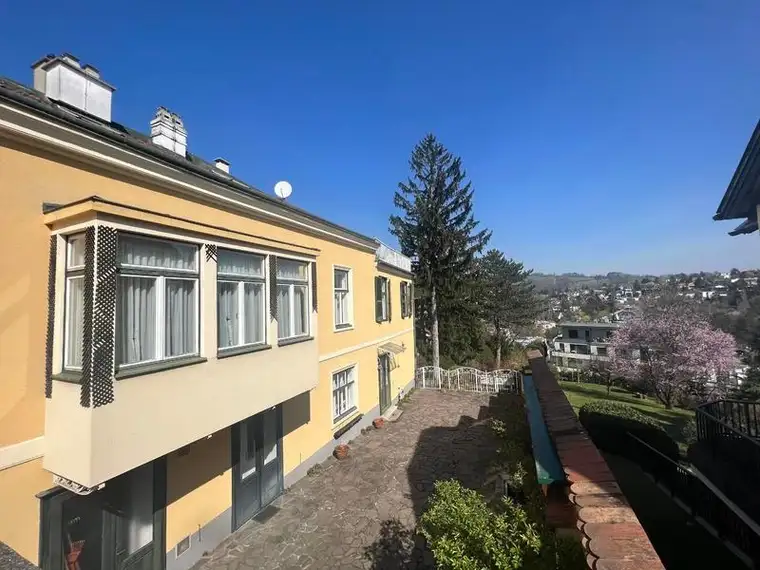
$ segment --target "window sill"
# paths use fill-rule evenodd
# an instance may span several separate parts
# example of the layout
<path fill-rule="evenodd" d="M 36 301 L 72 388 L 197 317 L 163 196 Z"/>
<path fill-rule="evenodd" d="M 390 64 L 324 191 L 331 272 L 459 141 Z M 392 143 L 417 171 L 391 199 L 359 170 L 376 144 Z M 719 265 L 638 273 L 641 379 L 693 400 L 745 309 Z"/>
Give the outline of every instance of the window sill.
<path fill-rule="evenodd" d="M 354 325 L 352 324 L 347 324 L 343 325 L 340 325 L 334 326 L 334 330 L 333 332 L 337 333 L 341 332 L 354 330 Z"/>
<path fill-rule="evenodd" d="M 235 356 L 257 352 L 268 350 L 272 348 L 272 346 L 267 344 L 259 344 L 255 345 L 234 347 L 219 349 L 217 353 L 217 359 L 222 359 Z"/>
<path fill-rule="evenodd" d="M 137 365 L 122 369 L 117 371 L 115 377 L 118 380 L 139 376 L 191 365 L 206 362 L 206 358 L 195 355 L 186 357 Z"/>
<path fill-rule="evenodd" d="M 358 413 L 358 407 L 354 406 L 339 416 L 333 419 L 333 430 L 340 429 L 346 421 L 353 416 Z"/>
<path fill-rule="evenodd" d="M 358 411 L 355 409 L 350 413 L 355 415 L 350 416 L 350 419 L 346 418 L 348 421 L 343 422 L 340 427 L 334 426 L 333 430 L 334 430 L 333 438 L 337 440 L 350 430 L 353 427 L 360 422 L 364 415 L 365 414 L 359 413 L 355 413 Z"/>
<path fill-rule="evenodd" d="M 301 336 L 303 337 L 298 337 L 283 339 L 278 341 L 278 347 L 286 346 L 314 340 L 314 337 L 310 336 Z"/>
<path fill-rule="evenodd" d="M 81 371 L 68 370 L 64 370 L 59 373 L 53 375 L 50 377 L 54 380 L 66 382 L 71 383 L 81 383 L 82 375 Z"/>

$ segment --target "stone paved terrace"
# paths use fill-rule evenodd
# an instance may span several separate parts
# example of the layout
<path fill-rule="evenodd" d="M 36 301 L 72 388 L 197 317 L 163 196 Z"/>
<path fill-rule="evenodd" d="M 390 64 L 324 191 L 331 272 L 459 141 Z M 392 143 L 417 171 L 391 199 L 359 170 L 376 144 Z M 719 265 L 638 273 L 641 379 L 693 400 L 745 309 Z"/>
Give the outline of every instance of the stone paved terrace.
<path fill-rule="evenodd" d="M 431 555 L 425 551 L 419 538 L 415 542 L 413 529 L 436 480 L 455 477 L 468 487 L 478 488 L 483 485 L 487 466 L 493 458 L 495 447 L 487 422 L 489 397 L 483 394 L 426 390 L 413 393 L 399 420 L 359 436 L 351 445 L 351 457 L 340 462 L 332 458 L 288 490 L 276 503 L 280 510 L 265 522 L 250 521 L 198 564 L 195 570 L 290 569 L 364 569 L 433 568 Z"/>

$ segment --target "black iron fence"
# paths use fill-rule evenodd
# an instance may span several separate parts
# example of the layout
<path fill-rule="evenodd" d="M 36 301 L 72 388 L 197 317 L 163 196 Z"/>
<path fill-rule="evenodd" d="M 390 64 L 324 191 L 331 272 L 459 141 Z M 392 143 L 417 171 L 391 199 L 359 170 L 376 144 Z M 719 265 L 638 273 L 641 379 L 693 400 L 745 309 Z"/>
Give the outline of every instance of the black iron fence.
<path fill-rule="evenodd" d="M 672 496 L 679 499 L 690 511 L 692 515 L 702 518 L 716 530 L 720 538 L 730 542 L 752 560 L 756 567 L 760 567 L 760 527 L 745 515 L 741 513 L 686 467 L 674 461 L 635 436 L 629 434 L 634 443 L 631 447 L 632 459 L 637 463 L 658 482 L 668 489 Z"/>
<path fill-rule="evenodd" d="M 723 400 L 702 405 L 696 409 L 697 438 L 700 443 L 707 446 L 713 454 L 717 454 L 730 462 L 745 475 L 760 477 L 760 442 L 757 437 L 759 427 L 760 411 L 757 404 L 751 403 L 727 400 Z"/>
<path fill-rule="evenodd" d="M 712 402 L 702 405 L 698 409 L 709 415 L 735 430 L 740 432 L 751 438 L 760 438 L 760 403 L 726 399 Z"/>

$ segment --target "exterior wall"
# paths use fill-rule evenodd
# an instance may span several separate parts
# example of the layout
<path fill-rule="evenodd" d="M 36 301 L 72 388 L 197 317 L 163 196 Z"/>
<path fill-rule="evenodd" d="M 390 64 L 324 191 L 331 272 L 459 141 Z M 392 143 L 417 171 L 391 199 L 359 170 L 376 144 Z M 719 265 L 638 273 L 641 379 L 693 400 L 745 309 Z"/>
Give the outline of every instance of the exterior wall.
<path fill-rule="evenodd" d="M 181 451 L 170 454 L 167 458 L 166 548 L 169 553 L 168 559 L 175 558 L 173 551 L 178 542 L 190 535 L 191 549 L 203 551 L 213 549 L 218 543 L 220 537 L 205 531 L 214 521 L 227 515 L 227 524 L 221 523 L 222 531 L 226 531 L 222 538 L 231 531 L 232 482 L 230 429 L 223 429 L 208 438 L 197 441 Z M 191 557 L 187 551 L 176 560 L 179 562 Z"/>
<path fill-rule="evenodd" d="M 182 538 L 212 525 L 224 529 L 224 517 L 231 505 L 230 430 L 225 427 L 287 397 L 283 405 L 283 468 L 290 484 L 303 474 L 297 470 L 336 444 L 332 434 L 352 419 L 332 425 L 332 371 L 355 361 L 358 367 L 360 425 L 366 425 L 378 412 L 377 347 L 386 341 L 405 346 L 405 351 L 395 357 L 397 367 L 391 372 L 391 392 L 394 400 L 414 382 L 413 318 L 401 319 L 399 275 L 382 273 L 391 279 L 391 322 L 376 323 L 374 313 L 374 278 L 378 273 L 373 252 L 272 223 L 217 206 L 146 179 L 117 174 L 5 138 L 0 131 L 0 187 L 6 189 L 6 204 L 0 211 L 0 224 L 10 255 L 0 258 L 0 453 L 4 447 L 46 435 L 46 461 L 52 469 L 58 461 L 70 463 L 82 444 L 91 446 L 93 457 L 108 457 L 100 468 L 81 457 L 82 478 L 90 482 L 124 470 L 128 463 L 152 459 L 160 449 L 175 449 L 183 443 L 171 433 L 199 440 L 178 452 L 170 452 L 167 459 L 168 493 L 166 547 L 170 551 Z M 48 412 L 52 423 L 91 433 L 91 441 L 66 439 L 54 431 L 45 432 L 45 399 L 43 391 L 47 300 L 49 229 L 42 221 L 42 203 L 73 203 L 94 195 L 163 215 L 173 215 L 208 224 L 206 235 L 224 236 L 238 231 L 240 243 L 279 240 L 282 249 L 313 248 L 317 256 L 318 317 L 314 341 L 216 360 L 215 284 L 209 283 L 200 311 L 208 315 L 202 335 L 206 363 L 114 382 L 115 402 L 89 411 L 78 406 L 79 385 L 56 381 Z M 0 463 L 0 512 L 13 512 L 15 517 L 0 517 L 0 539 L 34 562 L 38 558 L 39 502 L 33 495 L 52 486 L 52 477 L 39 459 L 5 469 Z M 335 333 L 333 314 L 333 264 L 352 269 L 353 328 Z M 224 421 L 186 413 L 188 407 L 219 402 L 218 383 L 228 381 L 239 396 L 226 404 L 235 407 Z M 296 396 L 276 390 L 284 369 L 290 377 L 312 374 L 301 365 L 315 367 L 316 388 Z M 126 439 L 124 424 L 140 430 L 139 441 Z"/>
<path fill-rule="evenodd" d="M 0 470 L 0 514 L 0 539 L 9 545 L 23 556 L 34 563 L 38 562 L 40 511 L 39 502 L 35 495 L 53 486 L 52 474 L 42 469 L 42 460 L 38 459 L 4 470 Z"/>

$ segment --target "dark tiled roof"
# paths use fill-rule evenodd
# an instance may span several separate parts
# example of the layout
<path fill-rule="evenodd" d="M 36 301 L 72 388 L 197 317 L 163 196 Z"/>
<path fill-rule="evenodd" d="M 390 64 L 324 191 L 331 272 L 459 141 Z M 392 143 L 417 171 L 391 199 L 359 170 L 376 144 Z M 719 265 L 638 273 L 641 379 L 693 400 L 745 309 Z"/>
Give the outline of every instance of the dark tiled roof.
<path fill-rule="evenodd" d="M 219 169 L 213 164 L 189 152 L 183 157 L 174 152 L 154 144 L 149 136 L 113 121 L 108 122 L 92 116 L 64 103 L 51 100 L 41 92 L 5 77 L 0 77 L 0 99 L 6 97 L 18 103 L 25 104 L 39 111 L 48 113 L 63 121 L 81 129 L 89 130 L 114 142 L 129 147 L 180 168 L 222 184 L 237 192 L 261 199 L 297 215 L 334 228 L 351 235 L 365 242 L 377 242 L 374 238 L 369 237 L 324 219 L 298 207 L 280 200 Z"/>
<path fill-rule="evenodd" d="M 4 543 L 0 542 L 0 570 L 39 570 L 39 568 L 21 556 Z"/>
<path fill-rule="evenodd" d="M 542 410 L 547 427 L 565 473 L 569 487 L 568 498 L 576 513 L 576 526 L 582 534 L 582 540 L 588 554 L 587 561 L 589 568 L 597 570 L 665 570 L 663 565 L 600 452 L 583 429 L 575 413 L 540 352 L 531 350 L 529 357 L 534 383 L 538 392 Z"/>

